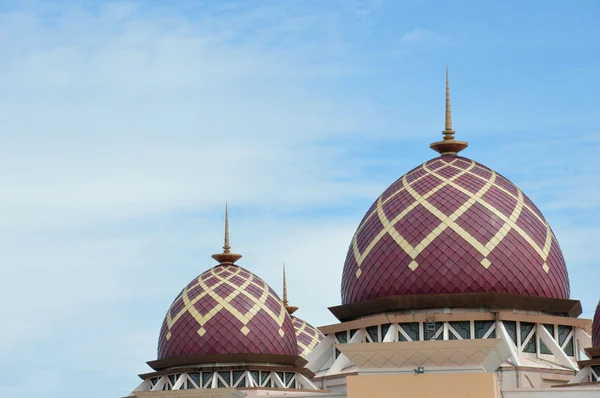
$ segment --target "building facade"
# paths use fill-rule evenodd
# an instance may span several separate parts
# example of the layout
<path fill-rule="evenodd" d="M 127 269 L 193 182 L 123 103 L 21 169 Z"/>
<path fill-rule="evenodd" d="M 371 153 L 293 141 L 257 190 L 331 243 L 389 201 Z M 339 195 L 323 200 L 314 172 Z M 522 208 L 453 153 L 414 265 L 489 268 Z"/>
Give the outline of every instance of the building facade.
<path fill-rule="evenodd" d="M 341 305 L 328 308 L 340 322 L 317 328 L 292 315 L 297 308 L 289 305 L 284 281 L 283 301 L 262 279 L 234 263 L 242 256 L 230 252 L 227 211 L 224 252 L 213 256 L 218 264 L 191 281 L 175 299 L 163 321 L 156 360 L 148 362 L 155 372 L 140 375 L 142 382 L 130 395 L 137 397 L 251 397 L 255 396 L 360 397 L 579 397 L 600 397 L 600 304 L 594 320 L 581 319 L 581 302 L 570 297 L 568 269 L 559 244 L 545 217 L 524 192 L 500 174 L 478 162 L 459 155 L 469 144 L 455 139 L 452 125 L 448 79 L 446 74 L 446 122 L 442 140 L 430 145 L 440 155 L 419 165 L 390 185 L 368 209 L 350 242 L 341 280 Z"/>

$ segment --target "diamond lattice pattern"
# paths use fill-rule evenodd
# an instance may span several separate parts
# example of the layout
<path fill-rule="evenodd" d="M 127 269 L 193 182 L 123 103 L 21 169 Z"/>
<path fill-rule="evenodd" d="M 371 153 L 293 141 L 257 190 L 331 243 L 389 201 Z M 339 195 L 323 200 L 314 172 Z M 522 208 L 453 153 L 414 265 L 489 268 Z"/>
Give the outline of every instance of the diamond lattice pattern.
<path fill-rule="evenodd" d="M 247 353 L 281 355 L 297 355 L 296 339 L 291 319 L 279 297 L 264 281 L 242 267 L 222 264 L 214 267 L 203 273 L 187 285 L 173 302 L 163 322 L 158 345 L 158 359 L 185 356 Z"/>
<path fill-rule="evenodd" d="M 342 280 L 342 303 L 347 304 L 393 295 L 501 292 L 564 299 L 569 298 L 569 279 L 562 252 L 551 228 L 539 210 L 525 194 L 507 179 L 483 165 L 466 158 L 455 156 L 442 156 L 431 160 L 412 170 L 392 184 L 374 203 L 363 218 L 352 240 L 345 263 Z"/>
<path fill-rule="evenodd" d="M 593 344 L 594 347 L 600 347 L 600 300 L 599 302 L 596 309 L 595 314 L 593 321 L 593 328 L 592 332 Z"/>
<path fill-rule="evenodd" d="M 324 338 L 323 334 L 316 328 L 309 324 L 305 321 L 301 319 L 296 317 L 292 317 L 293 323 L 294 328 L 297 340 L 298 350 L 298 354 L 304 358 L 315 348 L 317 344 L 323 340 Z"/>

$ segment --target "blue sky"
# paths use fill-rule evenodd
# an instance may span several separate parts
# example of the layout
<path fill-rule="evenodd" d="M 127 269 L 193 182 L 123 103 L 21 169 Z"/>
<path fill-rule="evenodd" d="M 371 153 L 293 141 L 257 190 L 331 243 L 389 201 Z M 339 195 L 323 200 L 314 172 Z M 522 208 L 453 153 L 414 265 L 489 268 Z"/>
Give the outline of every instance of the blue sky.
<path fill-rule="evenodd" d="M 435 154 L 427 147 L 443 130 L 444 68 L 450 66 L 454 126 L 458 137 L 471 143 L 465 155 L 494 168 L 520 186 L 542 210 L 560 241 L 570 272 L 572 297 L 583 301 L 584 315 L 590 317 L 600 294 L 594 290 L 600 277 L 596 251 L 600 227 L 600 126 L 600 24 L 600 5 L 594 1 L 507 1 L 499 2 L 403 0 L 343 1 L 25 1 L 5 0 L 0 7 L 0 259 L 3 287 L 0 291 L 0 396 L 5 397 L 102 397 L 127 395 L 138 383 L 137 374 L 149 370 L 143 362 L 154 359 L 161 320 L 174 297 L 188 281 L 214 264 L 210 256 L 221 249 L 224 201 L 229 200 L 233 248 L 245 256 L 240 262 L 280 291 L 282 261 L 287 263 L 290 301 L 301 308 L 298 314 L 317 326 L 335 321 L 325 307 L 339 304 L 339 282 L 348 244 L 365 210 L 392 181 Z"/>

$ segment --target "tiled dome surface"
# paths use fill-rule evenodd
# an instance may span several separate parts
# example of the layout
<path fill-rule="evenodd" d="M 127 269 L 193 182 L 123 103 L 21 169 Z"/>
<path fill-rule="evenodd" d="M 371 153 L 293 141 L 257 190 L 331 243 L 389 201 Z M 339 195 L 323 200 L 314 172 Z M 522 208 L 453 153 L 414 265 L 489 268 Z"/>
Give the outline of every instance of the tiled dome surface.
<path fill-rule="evenodd" d="M 593 328 L 592 332 L 593 344 L 594 347 L 600 347 L 600 300 L 599 302 L 596 309 L 595 315 L 593 321 Z"/>
<path fill-rule="evenodd" d="M 245 353 L 281 355 L 297 355 L 296 338 L 291 318 L 276 293 L 262 280 L 242 267 L 230 264 L 222 264 L 209 269 L 190 282 L 176 298 L 170 308 L 163 322 L 158 343 L 158 359 L 200 355 L 238 354 Z"/>
<path fill-rule="evenodd" d="M 508 180 L 485 166 L 466 158 L 457 156 L 441 156 L 430 160 L 409 172 L 391 185 L 374 203 L 363 218 L 350 244 L 343 272 L 341 290 L 343 305 L 394 295 L 470 293 L 496 292 L 565 299 L 569 298 L 569 279 L 563 255 L 554 234 L 542 214 L 526 195 Z"/>
<path fill-rule="evenodd" d="M 292 316 L 292 319 L 296 337 L 297 338 L 298 354 L 304 358 L 315 348 L 317 344 L 323 340 L 324 338 L 323 334 L 316 328 L 309 324 L 305 321 L 299 318 Z"/>

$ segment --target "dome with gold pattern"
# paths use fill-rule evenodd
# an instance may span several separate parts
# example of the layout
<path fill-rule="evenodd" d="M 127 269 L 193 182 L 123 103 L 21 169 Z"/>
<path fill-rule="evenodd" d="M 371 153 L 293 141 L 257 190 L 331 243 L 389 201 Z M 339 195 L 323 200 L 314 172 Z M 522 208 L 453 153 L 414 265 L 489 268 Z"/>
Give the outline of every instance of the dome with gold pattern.
<path fill-rule="evenodd" d="M 450 117 L 449 90 L 447 85 L 446 129 L 443 140 L 430 145 L 442 155 L 432 159 L 411 170 L 388 187 L 371 206 L 360 223 L 350 244 L 344 267 L 341 286 L 342 304 L 351 304 L 390 296 L 468 293 L 504 293 L 560 299 L 568 299 L 570 293 L 568 273 L 560 246 L 549 224 L 534 203 L 516 186 L 507 179 L 493 170 L 470 159 L 456 155 L 459 151 L 467 147 L 467 143 L 455 140 Z"/>
<path fill-rule="evenodd" d="M 167 313 L 161 329 L 158 347 L 158 359 L 187 356 L 232 354 L 297 355 L 295 334 L 291 319 L 278 296 L 264 281 L 247 270 L 234 264 L 220 264 L 203 273 L 188 284 L 176 298 Z"/>
<path fill-rule="evenodd" d="M 229 252 L 228 229 L 226 225 L 225 252 L 213 256 L 220 264 L 204 272 L 190 282 L 174 300 L 165 317 L 160 333 L 158 345 L 158 361 L 174 358 L 208 356 L 226 356 L 251 354 L 265 356 L 282 356 L 297 357 L 296 337 L 291 318 L 279 297 L 264 281 L 246 269 L 233 263 L 242 256 Z"/>
<path fill-rule="evenodd" d="M 592 332 L 593 346 L 596 347 L 600 347 L 600 301 L 599 301 L 596 309 L 595 314 L 593 321 L 593 328 Z"/>
<path fill-rule="evenodd" d="M 292 316 L 293 325 L 297 341 L 298 353 L 301 357 L 306 358 L 312 351 L 324 338 L 323 334 L 316 328 L 298 317 Z"/>
<path fill-rule="evenodd" d="M 287 288 L 286 272 L 284 263 L 283 270 L 283 304 L 287 311 L 291 316 L 297 342 L 298 355 L 305 359 L 308 355 L 324 338 L 323 334 L 318 329 L 301 319 L 292 315 L 294 313 L 298 310 L 298 307 L 289 305 L 288 299 Z"/>

